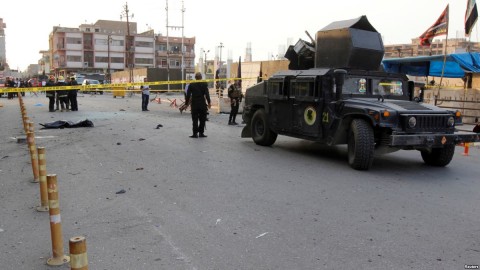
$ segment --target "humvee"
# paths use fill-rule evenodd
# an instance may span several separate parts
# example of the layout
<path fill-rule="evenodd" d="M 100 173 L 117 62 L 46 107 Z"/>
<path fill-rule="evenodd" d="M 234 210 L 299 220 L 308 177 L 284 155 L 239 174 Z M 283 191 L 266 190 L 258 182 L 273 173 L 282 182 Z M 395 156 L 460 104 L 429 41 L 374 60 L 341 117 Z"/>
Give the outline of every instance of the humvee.
<path fill-rule="evenodd" d="M 374 154 L 382 154 L 400 150 L 419 150 L 424 163 L 435 166 L 446 166 L 453 159 L 456 143 L 479 141 L 478 133 L 457 133 L 455 127 L 462 124 L 461 112 L 444 109 L 420 102 L 423 98 L 414 98 L 414 82 L 409 80 L 405 74 L 387 73 L 381 67 L 384 51 L 383 43 L 380 35 L 369 22 L 365 15 L 356 19 L 335 22 L 318 31 L 316 37 L 309 42 L 300 39 L 295 45 L 288 48 L 285 57 L 290 60 L 289 70 L 278 72 L 268 79 L 247 89 L 242 117 L 246 125 L 242 131 L 242 138 L 251 137 L 256 144 L 264 146 L 272 146 L 279 134 L 331 145 L 347 144 L 349 165 L 356 170 L 368 170 L 372 165 Z"/>

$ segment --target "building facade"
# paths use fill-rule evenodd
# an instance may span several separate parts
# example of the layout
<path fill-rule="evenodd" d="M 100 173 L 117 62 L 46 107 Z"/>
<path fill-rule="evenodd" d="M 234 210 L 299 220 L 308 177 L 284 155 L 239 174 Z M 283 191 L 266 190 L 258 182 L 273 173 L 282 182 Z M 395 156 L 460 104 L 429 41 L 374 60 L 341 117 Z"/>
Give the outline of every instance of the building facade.
<path fill-rule="evenodd" d="M 420 39 L 418 38 L 412 39 L 412 44 L 402 44 L 384 45 L 385 51 L 384 58 L 393 58 L 412 57 L 419 56 L 442 55 L 445 53 L 445 40 L 434 40 L 430 47 L 420 45 Z M 453 53 L 470 52 L 480 52 L 480 42 L 471 42 L 464 38 L 456 38 L 454 39 L 448 39 L 447 44 L 447 48 L 446 53 L 449 54 Z"/>
<path fill-rule="evenodd" d="M 4 29 L 6 28 L 6 24 L 3 22 L 3 18 L 0 18 L 0 70 L 4 70 L 6 67 L 7 62 L 6 61 L 6 48 L 5 33 Z"/>
<path fill-rule="evenodd" d="M 135 22 L 131 22 L 113 21 L 100 20 L 93 24 L 83 24 L 78 28 L 54 27 L 49 37 L 49 46 L 48 55 L 42 52 L 42 58 L 39 62 L 41 72 L 65 75 L 75 73 L 104 73 L 108 82 L 111 72 L 129 70 L 131 75 L 134 68 L 156 68 L 164 69 L 167 73 L 171 69 L 181 70 L 183 64 L 185 75 L 194 72 L 195 46 L 195 38 L 168 37 L 156 34 L 151 30 L 141 33 L 137 33 L 137 26 Z"/>

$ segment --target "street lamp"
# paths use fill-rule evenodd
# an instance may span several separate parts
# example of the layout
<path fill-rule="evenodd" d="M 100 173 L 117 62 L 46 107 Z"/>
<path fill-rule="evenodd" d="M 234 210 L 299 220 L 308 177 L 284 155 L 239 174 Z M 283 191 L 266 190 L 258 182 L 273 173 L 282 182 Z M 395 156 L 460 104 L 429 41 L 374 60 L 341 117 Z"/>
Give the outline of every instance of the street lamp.
<path fill-rule="evenodd" d="M 107 83 L 111 83 L 111 63 L 110 50 L 110 46 L 112 38 L 110 34 L 109 34 L 107 38 L 108 58 L 107 75 Z"/>
<path fill-rule="evenodd" d="M 206 79 L 207 69 L 207 53 L 211 50 L 204 51 L 206 50 L 202 49 L 202 53 L 204 53 L 204 74 L 205 74 L 204 78 Z"/>
<path fill-rule="evenodd" d="M 134 61 L 132 61 L 132 57 L 133 45 L 132 43 L 133 39 L 130 35 L 129 19 L 134 17 L 134 14 L 129 15 L 128 3 L 127 1 L 124 7 L 123 6 L 124 9 L 120 15 L 120 19 L 121 21 L 123 16 L 126 17 L 127 27 L 127 34 L 126 51 L 127 55 L 126 64 L 129 70 L 129 81 L 131 84 L 133 77 L 133 69 Z"/>

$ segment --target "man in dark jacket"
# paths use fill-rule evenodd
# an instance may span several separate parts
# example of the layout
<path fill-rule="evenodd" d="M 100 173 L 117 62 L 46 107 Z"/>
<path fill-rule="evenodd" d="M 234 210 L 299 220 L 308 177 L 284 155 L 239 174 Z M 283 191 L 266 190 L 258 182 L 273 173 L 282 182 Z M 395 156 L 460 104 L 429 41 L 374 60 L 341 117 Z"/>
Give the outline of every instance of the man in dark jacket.
<path fill-rule="evenodd" d="M 68 95 L 67 90 L 57 90 L 58 99 L 59 99 L 62 112 L 66 110 L 69 110 L 68 101 Z M 65 86 L 67 85 L 63 76 L 58 76 L 57 83 L 56 85 L 59 86 Z"/>
<path fill-rule="evenodd" d="M 49 112 L 55 112 L 55 107 L 54 109 L 55 103 L 55 91 L 49 90 L 51 91 L 46 91 L 46 97 L 49 98 Z M 51 87 L 55 86 L 55 77 L 52 75 L 50 75 L 48 80 L 45 86 L 47 87 Z"/>
<path fill-rule="evenodd" d="M 78 89 L 72 89 L 68 91 L 68 98 L 70 105 L 71 112 L 72 111 L 78 111 L 77 94 Z M 70 77 L 70 81 L 69 81 L 68 85 L 73 86 L 79 85 L 78 84 L 76 80 L 75 77 Z"/>
<path fill-rule="evenodd" d="M 189 137 L 194 138 L 203 137 L 207 137 L 204 133 L 205 127 L 205 123 L 208 109 L 211 107 L 211 102 L 209 94 L 208 86 L 206 82 L 195 82 L 190 84 L 188 88 L 187 93 L 185 104 L 189 104 L 190 101 L 192 119 L 193 125 L 193 134 Z M 201 80 L 202 76 L 200 72 L 195 73 L 195 80 Z"/>

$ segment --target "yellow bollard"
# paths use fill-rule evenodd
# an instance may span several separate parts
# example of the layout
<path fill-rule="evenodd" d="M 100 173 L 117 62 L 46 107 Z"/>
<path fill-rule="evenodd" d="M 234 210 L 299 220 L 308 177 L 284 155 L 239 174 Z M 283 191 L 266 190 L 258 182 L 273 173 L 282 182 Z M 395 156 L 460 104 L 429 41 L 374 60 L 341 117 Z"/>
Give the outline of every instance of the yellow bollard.
<path fill-rule="evenodd" d="M 56 174 L 48 174 L 47 177 L 48 193 L 49 207 L 50 223 L 52 246 L 53 257 L 48 259 L 47 262 L 48 265 L 57 266 L 62 265 L 70 261 L 70 257 L 65 255 L 64 254 L 63 242 L 61 222 L 61 218 L 59 206 L 59 198 L 57 186 L 57 178 Z"/>
<path fill-rule="evenodd" d="M 70 238 L 69 245 L 70 254 L 71 260 L 70 264 L 71 268 L 71 270 L 88 270 L 88 261 L 87 254 L 86 241 L 85 237 L 81 236 L 76 237 Z"/>
<path fill-rule="evenodd" d="M 39 179 L 40 195 L 41 205 L 36 208 L 36 210 L 40 212 L 44 212 L 49 211 L 48 202 L 47 177 L 46 179 L 47 174 L 46 169 L 45 147 L 38 147 L 37 150 L 38 155 L 39 175 Z"/>
<path fill-rule="evenodd" d="M 25 134 L 27 134 L 28 130 L 28 124 L 27 124 L 29 121 L 29 117 L 27 116 L 25 116 L 21 119 L 23 119 L 23 125 Z"/>
<path fill-rule="evenodd" d="M 34 133 L 29 131 L 27 133 L 27 141 L 30 153 L 32 166 L 33 176 L 34 176 L 32 181 L 33 183 L 37 183 L 40 181 L 39 180 L 38 159 L 37 154 L 35 142 Z"/>

